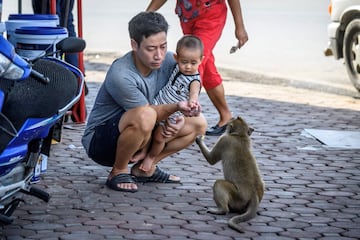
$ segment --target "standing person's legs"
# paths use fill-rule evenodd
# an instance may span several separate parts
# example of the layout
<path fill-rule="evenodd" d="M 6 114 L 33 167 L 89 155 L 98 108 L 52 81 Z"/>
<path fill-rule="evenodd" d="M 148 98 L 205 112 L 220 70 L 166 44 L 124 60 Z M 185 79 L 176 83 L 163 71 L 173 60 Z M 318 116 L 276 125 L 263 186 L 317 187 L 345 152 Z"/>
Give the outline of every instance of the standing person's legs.
<path fill-rule="evenodd" d="M 210 99 L 219 113 L 220 118 L 217 124 L 209 129 L 206 134 L 209 135 L 218 135 L 223 133 L 226 127 L 227 122 L 232 118 L 232 115 L 228 105 L 225 98 L 225 93 L 223 85 L 221 80 L 220 85 L 218 81 L 207 81 L 207 85 L 204 84 L 204 87 Z M 217 79 L 217 76 L 221 77 L 220 76 L 215 67 L 214 58 L 212 52 L 210 56 L 206 63 L 204 72 L 207 72 L 209 76 L 213 76 L 212 80 L 213 79 Z"/>
<path fill-rule="evenodd" d="M 47 14 L 48 12 L 48 1 L 46 0 L 32 0 L 32 6 L 34 14 Z"/>
<path fill-rule="evenodd" d="M 216 8 L 214 8 L 203 16 L 196 18 L 192 21 L 185 23 L 181 21 L 181 26 L 184 34 L 192 34 L 198 36 L 203 41 L 204 47 L 204 58 L 199 70 L 202 78 L 202 83 L 209 97 L 219 114 L 219 120 L 217 124 L 209 129 L 206 133 L 208 135 L 219 135 L 223 133 L 226 127 L 226 123 L 231 119 L 232 115 L 225 98 L 225 94 L 221 76 L 220 76 L 215 65 L 215 59 L 213 54 L 213 50 L 220 37 L 226 22 L 226 15 L 227 9 L 225 4 L 223 5 L 219 4 Z"/>
<path fill-rule="evenodd" d="M 57 0 L 57 15 L 59 16 L 60 20 L 60 25 L 65 27 L 67 28 L 69 37 L 77 37 L 77 34 L 75 29 L 74 20 L 73 10 L 74 8 L 74 0 Z M 78 68 L 80 67 L 79 58 L 79 53 L 65 53 L 65 61 L 74 66 Z M 87 95 L 89 91 L 88 87 L 86 82 L 84 82 L 85 95 Z"/>

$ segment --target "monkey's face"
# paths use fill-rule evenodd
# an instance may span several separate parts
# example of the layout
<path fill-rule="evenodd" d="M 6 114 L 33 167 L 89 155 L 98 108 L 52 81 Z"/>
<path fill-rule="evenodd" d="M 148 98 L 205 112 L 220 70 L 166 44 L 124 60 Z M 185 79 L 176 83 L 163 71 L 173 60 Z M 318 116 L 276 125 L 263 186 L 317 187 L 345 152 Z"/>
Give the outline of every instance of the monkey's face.
<path fill-rule="evenodd" d="M 227 129 L 228 133 L 232 135 L 246 136 L 250 136 L 254 130 L 253 128 L 249 127 L 247 123 L 239 116 L 237 118 L 233 118 L 229 121 Z"/>

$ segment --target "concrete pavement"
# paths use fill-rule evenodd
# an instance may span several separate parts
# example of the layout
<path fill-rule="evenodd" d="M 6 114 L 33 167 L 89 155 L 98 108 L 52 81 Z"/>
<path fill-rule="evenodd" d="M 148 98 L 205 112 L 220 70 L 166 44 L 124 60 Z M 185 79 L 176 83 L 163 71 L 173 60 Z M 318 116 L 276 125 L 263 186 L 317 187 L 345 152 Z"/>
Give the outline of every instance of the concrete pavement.
<path fill-rule="evenodd" d="M 341 239 L 356 239 L 360 236 L 359 173 L 360 149 L 328 148 L 315 140 L 301 135 L 304 128 L 343 130 L 360 130 L 360 102 L 349 95 L 315 91 L 286 84 L 270 85 L 261 76 L 249 75 L 243 81 L 229 77 L 224 83 L 228 102 L 235 116 L 240 115 L 256 129 L 252 136 L 254 154 L 257 160 L 266 185 L 266 191 L 258 212 L 258 216 L 248 222 L 241 224 L 245 232 L 241 234 L 230 229 L 227 225 L 227 221 L 232 214 L 224 216 L 215 216 L 206 212 L 205 207 L 214 206 L 211 187 L 215 180 L 222 177 L 220 164 L 211 167 L 204 159 L 195 144 L 168 158 L 160 164 L 162 168 L 183 178 L 181 184 L 139 184 L 139 191 L 135 193 L 125 193 L 109 190 L 104 184 L 110 168 L 99 166 L 87 157 L 80 142 L 84 124 L 67 123 L 64 130 L 62 142 L 53 146 L 47 172 L 38 185 L 49 192 L 53 198 L 46 204 L 37 199 L 26 196 L 14 214 L 14 224 L 0 228 L 2 239 L 158 239 L 310 239 L 336 240 Z M 91 91 L 86 98 L 89 111 L 112 58 L 100 55 L 86 55 L 87 80 Z M 202 92 L 201 99 L 204 113 L 210 125 L 216 124 L 217 115 L 206 94 Z M 216 141 L 216 137 L 206 137 L 206 142 L 210 145 Z"/>

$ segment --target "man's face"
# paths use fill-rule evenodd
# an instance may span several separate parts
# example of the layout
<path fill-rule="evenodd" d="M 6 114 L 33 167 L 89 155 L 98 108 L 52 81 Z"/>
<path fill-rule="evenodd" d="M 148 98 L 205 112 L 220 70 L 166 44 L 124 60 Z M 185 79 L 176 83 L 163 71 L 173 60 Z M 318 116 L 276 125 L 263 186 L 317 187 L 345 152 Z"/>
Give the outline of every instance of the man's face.
<path fill-rule="evenodd" d="M 159 69 L 163 61 L 167 51 L 167 41 L 166 37 L 167 37 L 165 32 L 162 32 L 155 34 L 143 39 L 139 46 L 134 40 L 131 40 L 133 50 L 135 59 L 134 60 L 137 68 L 143 76 L 147 76 L 152 70 Z"/>

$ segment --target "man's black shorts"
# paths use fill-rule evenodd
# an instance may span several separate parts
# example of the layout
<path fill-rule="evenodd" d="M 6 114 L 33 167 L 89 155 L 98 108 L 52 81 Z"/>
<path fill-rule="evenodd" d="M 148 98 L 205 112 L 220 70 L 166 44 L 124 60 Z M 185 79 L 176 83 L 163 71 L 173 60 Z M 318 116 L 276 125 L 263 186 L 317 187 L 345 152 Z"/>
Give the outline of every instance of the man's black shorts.
<path fill-rule="evenodd" d="M 89 149 L 89 157 L 99 164 L 104 166 L 108 166 L 112 167 L 115 161 L 115 157 L 117 145 L 118 138 L 120 134 L 118 127 L 119 121 L 123 113 L 120 113 L 115 116 L 107 121 L 103 124 L 96 127 L 95 132 L 92 138 Z"/>

